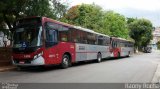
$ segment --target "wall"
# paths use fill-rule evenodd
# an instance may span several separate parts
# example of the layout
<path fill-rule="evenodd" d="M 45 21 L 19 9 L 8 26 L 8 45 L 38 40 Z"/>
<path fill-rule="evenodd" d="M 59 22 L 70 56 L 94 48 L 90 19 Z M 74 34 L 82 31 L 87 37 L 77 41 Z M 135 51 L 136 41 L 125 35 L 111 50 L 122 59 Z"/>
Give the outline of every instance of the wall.
<path fill-rule="evenodd" d="M 6 48 L 2 47 L 4 48 L 0 47 L 0 67 L 4 66 L 8 66 L 12 65 L 11 56 L 11 48 Z"/>

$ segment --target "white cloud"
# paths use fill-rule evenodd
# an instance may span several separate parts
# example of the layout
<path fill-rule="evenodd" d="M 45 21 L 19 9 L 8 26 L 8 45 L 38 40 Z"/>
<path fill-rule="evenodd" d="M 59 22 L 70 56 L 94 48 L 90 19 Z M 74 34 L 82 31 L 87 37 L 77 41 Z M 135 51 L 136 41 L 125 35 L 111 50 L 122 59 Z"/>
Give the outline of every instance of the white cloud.
<path fill-rule="evenodd" d="M 156 26 L 160 26 L 160 4 L 159 6 L 160 0 L 68 0 L 72 7 L 73 6 L 79 4 L 85 3 L 88 4 L 92 4 L 93 2 L 98 5 L 99 5 L 105 10 L 113 10 L 124 15 L 128 17 L 134 17 L 145 18 L 151 20 L 155 27 Z"/>
<path fill-rule="evenodd" d="M 158 10 L 156 9 L 160 10 L 160 4 L 159 6 L 160 0 L 69 0 L 69 3 L 70 1 L 72 6 L 75 5 L 85 3 L 90 4 L 94 2 L 95 3 L 101 6 L 103 6 L 104 9 L 112 9 L 127 8 L 132 8 L 144 10 Z"/>

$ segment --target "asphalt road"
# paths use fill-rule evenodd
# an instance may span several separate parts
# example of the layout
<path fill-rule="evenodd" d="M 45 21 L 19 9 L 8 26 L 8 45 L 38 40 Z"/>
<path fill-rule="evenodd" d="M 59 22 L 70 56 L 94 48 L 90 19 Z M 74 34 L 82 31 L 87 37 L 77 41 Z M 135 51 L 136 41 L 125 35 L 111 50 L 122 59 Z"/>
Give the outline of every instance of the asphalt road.
<path fill-rule="evenodd" d="M 40 69 L 34 69 L 20 70 L 22 71 L 17 70 L 5 72 L 0 72 L 0 81 L 3 82 L 7 82 L 26 83 L 150 83 L 152 80 L 156 70 L 157 66 L 157 65 L 160 61 L 160 53 L 158 52 L 152 52 L 154 53 L 137 54 L 127 58 L 115 59 L 104 59 L 106 60 L 100 63 L 89 62 L 87 63 L 81 63 L 73 65 L 74 66 L 67 69 L 63 69 L 52 67 L 46 68 L 42 70 Z"/>

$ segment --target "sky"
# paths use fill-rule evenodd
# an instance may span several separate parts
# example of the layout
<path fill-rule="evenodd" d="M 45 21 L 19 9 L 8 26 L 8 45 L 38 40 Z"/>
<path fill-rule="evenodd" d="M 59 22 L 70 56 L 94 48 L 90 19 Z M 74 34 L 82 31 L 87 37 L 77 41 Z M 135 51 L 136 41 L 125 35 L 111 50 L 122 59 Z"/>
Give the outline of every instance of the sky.
<path fill-rule="evenodd" d="M 160 0 L 64 0 L 67 1 L 70 3 L 70 6 L 79 5 L 83 3 L 87 4 L 91 4 L 94 3 L 100 6 L 105 10 L 112 10 L 123 15 L 127 17 L 131 17 L 144 18 L 148 19 L 152 22 L 154 27 L 160 26 Z"/>

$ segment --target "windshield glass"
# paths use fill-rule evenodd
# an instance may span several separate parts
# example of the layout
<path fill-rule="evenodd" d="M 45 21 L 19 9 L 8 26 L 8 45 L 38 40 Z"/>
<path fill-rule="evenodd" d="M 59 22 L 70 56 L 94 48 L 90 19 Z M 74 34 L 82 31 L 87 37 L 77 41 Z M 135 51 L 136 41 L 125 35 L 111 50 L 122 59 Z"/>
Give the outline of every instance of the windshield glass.
<path fill-rule="evenodd" d="M 24 47 L 22 48 L 29 47 L 35 47 L 43 45 L 42 44 L 42 26 L 37 27 L 35 26 L 30 26 L 26 25 L 28 26 L 23 26 L 16 28 L 14 33 L 13 40 L 14 38 L 13 47 L 15 48 L 19 48 Z"/>

